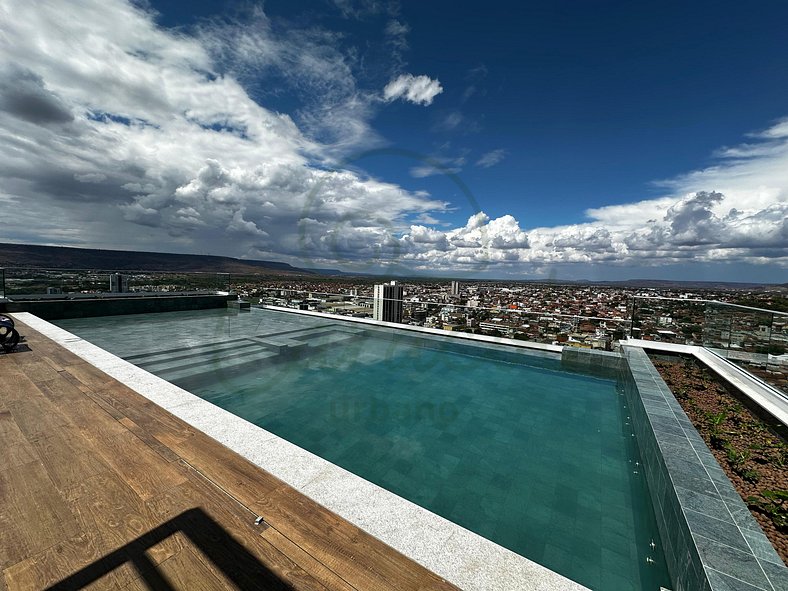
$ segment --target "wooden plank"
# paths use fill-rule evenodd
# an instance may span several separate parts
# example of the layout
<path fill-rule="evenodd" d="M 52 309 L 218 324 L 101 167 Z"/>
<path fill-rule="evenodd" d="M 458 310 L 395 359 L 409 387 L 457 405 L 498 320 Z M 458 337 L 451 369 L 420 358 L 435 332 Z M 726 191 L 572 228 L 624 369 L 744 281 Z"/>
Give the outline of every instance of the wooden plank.
<path fill-rule="evenodd" d="M 41 396 L 41 394 L 37 387 L 27 376 L 14 365 L 8 362 L 8 357 L 1 358 L 2 378 L 0 381 L 0 410 L 8 410 L 13 402 L 21 402 Z"/>
<path fill-rule="evenodd" d="M 158 570 L 173 589 L 182 589 L 192 591 L 211 591 L 222 588 L 234 588 L 217 578 L 214 574 L 197 555 L 188 548 L 186 548 L 159 565 Z"/>
<path fill-rule="evenodd" d="M 94 450 L 90 448 L 83 442 L 56 432 L 47 437 L 38 437 L 32 442 L 32 446 L 43 464 L 51 480 L 60 492 L 64 493 L 84 480 L 108 471 L 109 467 Z"/>
<path fill-rule="evenodd" d="M 31 462 L 23 465 L 11 467 L 0 471 L 0 568 L 5 568 L 60 541 L 73 537 L 78 534 L 78 527 L 73 515 L 49 478 L 41 462 Z"/>
<path fill-rule="evenodd" d="M 79 384 L 78 386 L 85 395 L 95 403 L 103 410 L 114 419 L 118 421 L 126 417 L 125 408 L 121 407 L 117 404 L 112 399 L 108 400 L 104 399 L 95 392 L 86 386 Z"/>
<path fill-rule="evenodd" d="M 141 427 L 128 417 L 124 417 L 117 422 L 130 431 L 167 462 L 175 462 L 181 459 L 177 454 L 164 444 L 158 440 L 146 430 Z"/>
<path fill-rule="evenodd" d="M 352 591 L 356 589 L 324 564 L 286 537 L 274 527 L 268 527 L 259 535 L 297 564 L 328 589 L 340 591 Z"/>
<path fill-rule="evenodd" d="M 229 573 L 222 572 L 221 565 L 239 563 L 234 575 L 253 586 L 265 580 L 268 586 L 278 586 L 279 581 L 288 581 L 289 588 L 311 591 L 320 591 L 326 588 L 299 564 L 258 536 L 261 527 L 254 524 L 254 515 L 208 481 L 195 474 L 188 482 L 172 489 L 160 496 L 147 502 L 154 513 L 161 517 L 167 516 L 171 519 L 197 507 L 224 530 L 219 535 L 197 519 L 192 519 L 190 526 L 179 537 L 184 545 L 198 549 L 206 564 L 218 578 L 226 581 Z M 249 553 L 245 558 L 237 555 L 237 551 L 230 547 L 236 541 Z"/>
<path fill-rule="evenodd" d="M 46 398 L 56 404 L 86 439 L 95 442 L 104 438 L 115 436 L 127 430 L 101 406 L 95 401 L 88 397 L 71 382 L 64 380 L 56 380 L 38 384 L 39 389 Z"/>
<path fill-rule="evenodd" d="M 86 567 L 98 564 L 104 553 L 100 551 L 96 535 L 91 532 L 85 532 L 80 535 L 58 543 L 6 569 L 5 576 L 10 588 L 18 591 L 39 590 L 55 584 Z M 101 590 L 118 589 L 134 581 L 137 575 L 128 563 L 110 571 L 94 582 L 79 588 L 97 591 Z"/>
<path fill-rule="evenodd" d="M 249 508 L 262 498 L 280 488 L 285 483 L 266 472 L 201 432 L 192 437 L 179 442 L 171 442 L 168 446 L 195 468 L 204 474 L 220 488 L 230 491 L 234 497 Z"/>
<path fill-rule="evenodd" d="M 34 441 L 39 438 L 45 438 L 51 434 L 60 432 L 72 436 L 78 431 L 75 426 L 68 421 L 56 406 L 47 400 L 36 386 L 35 394 L 31 392 L 27 400 L 11 402 L 8 407 L 17 425 L 28 441 Z"/>
<path fill-rule="evenodd" d="M 165 438 L 169 441 L 185 439 L 192 436 L 199 431 L 184 421 L 176 417 L 136 392 L 123 385 L 117 383 L 112 386 L 98 390 L 96 394 L 120 410 L 140 427 L 146 430 L 159 439 Z"/>
<path fill-rule="evenodd" d="M 110 551 L 126 545 L 160 525 L 161 521 L 153 516 L 133 490 L 116 473 L 107 473 L 86 480 L 68 492 L 69 504 L 83 531 L 95 532 L 100 547 Z M 158 563 L 179 552 L 180 546 L 169 539 L 151 548 L 150 554 L 153 562 Z"/>
<path fill-rule="evenodd" d="M 30 444 L 16 424 L 10 411 L 0 411 L 0 468 L 7 468 L 22 465 L 38 459 L 34 451 Z"/>
<path fill-rule="evenodd" d="M 186 481 L 183 473 L 176 469 L 131 432 L 126 431 L 113 437 L 105 439 L 102 446 L 97 446 L 97 451 L 106 462 L 119 474 L 132 490 L 143 500 L 150 498 L 161 491 Z"/>
<path fill-rule="evenodd" d="M 61 360 L 54 358 L 53 354 L 48 351 L 46 355 L 42 356 L 42 360 L 58 373 L 65 371 L 65 367 L 64 366 L 69 364 L 64 364 Z"/>
<path fill-rule="evenodd" d="M 37 384 L 43 381 L 49 381 L 58 377 L 58 372 L 47 363 L 43 358 L 23 353 L 14 356 L 14 361 L 17 362 L 17 367 L 32 381 Z"/>
<path fill-rule="evenodd" d="M 285 487 L 251 506 L 258 513 L 264 516 L 268 523 L 301 548 L 324 563 L 327 567 L 353 586 L 364 590 L 387 589 L 393 586 L 398 589 L 417 589 L 425 585 L 438 589 L 453 589 L 454 587 L 424 568 L 414 563 L 403 555 L 396 552 L 372 536 L 289 487 Z"/>
<path fill-rule="evenodd" d="M 84 361 L 80 363 L 75 363 L 65 368 L 65 372 L 78 380 L 78 381 L 94 390 L 102 388 L 113 384 L 114 379 L 92 365 Z"/>
<path fill-rule="evenodd" d="M 0 570 L 21 560 L 30 555 L 24 532 L 20 530 L 20 526 L 11 516 L 8 512 L 0 511 Z M 0 498 L 2 495 L 2 490 L 0 490 Z"/>

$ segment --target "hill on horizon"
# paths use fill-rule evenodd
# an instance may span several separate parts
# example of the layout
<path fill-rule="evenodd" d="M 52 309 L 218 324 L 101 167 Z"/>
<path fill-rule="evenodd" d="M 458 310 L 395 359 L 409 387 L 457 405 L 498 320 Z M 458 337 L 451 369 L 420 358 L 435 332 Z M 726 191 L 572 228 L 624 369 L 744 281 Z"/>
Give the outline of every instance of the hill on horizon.
<path fill-rule="evenodd" d="M 314 271 L 298 268 L 278 261 L 247 260 L 215 255 L 202 255 L 136 251 L 107 250 L 83 248 L 0 243 L 0 267 L 27 267 L 61 269 L 88 269 L 113 271 L 202 272 L 250 274 L 291 275 L 315 275 Z"/>
<path fill-rule="evenodd" d="M 389 274 L 356 273 L 326 268 L 298 268 L 284 262 L 240 259 L 226 256 L 95 249 L 73 247 L 30 245 L 11 243 L 0 243 L 0 267 L 22 267 L 53 269 L 120 271 L 231 273 L 238 274 L 284 276 L 299 276 L 356 279 L 397 278 Z M 710 281 L 686 281 L 662 279 L 631 279 L 614 281 L 530 279 L 478 279 L 456 278 L 466 282 L 489 281 L 512 283 L 541 283 L 555 285 L 591 285 L 632 288 L 659 289 L 673 288 L 688 289 L 752 289 L 767 288 L 787 289 L 788 284 L 771 284 L 744 282 Z M 451 281 L 452 277 L 400 276 L 399 279 L 419 281 Z"/>

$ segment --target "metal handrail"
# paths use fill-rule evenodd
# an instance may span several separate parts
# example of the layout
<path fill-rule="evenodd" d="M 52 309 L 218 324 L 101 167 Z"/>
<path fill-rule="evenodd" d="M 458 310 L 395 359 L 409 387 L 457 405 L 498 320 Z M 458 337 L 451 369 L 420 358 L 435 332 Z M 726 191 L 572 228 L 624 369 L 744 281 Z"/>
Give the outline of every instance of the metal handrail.
<path fill-rule="evenodd" d="M 640 299 L 645 300 L 649 299 L 696 303 L 711 303 L 717 305 L 731 307 L 766 313 L 771 314 L 775 314 L 783 316 L 788 316 L 788 312 L 785 312 L 760 308 L 710 299 L 699 299 L 677 298 L 661 296 L 647 296 L 631 295 L 632 299 Z"/>

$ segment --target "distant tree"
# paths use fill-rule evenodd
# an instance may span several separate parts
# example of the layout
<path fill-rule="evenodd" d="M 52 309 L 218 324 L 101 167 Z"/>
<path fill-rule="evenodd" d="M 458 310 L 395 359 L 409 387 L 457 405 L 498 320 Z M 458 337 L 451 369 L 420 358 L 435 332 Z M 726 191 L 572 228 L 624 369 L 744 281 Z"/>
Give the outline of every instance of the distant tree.
<path fill-rule="evenodd" d="M 741 305 L 766 309 L 775 311 L 784 312 L 788 311 L 788 297 L 770 294 L 759 297 L 750 295 L 739 299 L 733 303 Z"/>

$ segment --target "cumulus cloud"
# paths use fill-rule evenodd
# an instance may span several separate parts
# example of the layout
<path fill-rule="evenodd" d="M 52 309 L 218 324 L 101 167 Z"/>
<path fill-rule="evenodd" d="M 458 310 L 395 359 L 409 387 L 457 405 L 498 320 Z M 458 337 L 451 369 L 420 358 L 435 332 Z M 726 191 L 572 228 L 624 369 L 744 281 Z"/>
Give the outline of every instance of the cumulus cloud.
<path fill-rule="evenodd" d="M 459 204 L 370 177 L 358 171 L 325 166 L 335 152 L 370 140 L 367 111 L 381 96 L 365 97 L 353 77 L 352 60 L 337 50 L 327 32 L 301 31 L 292 39 L 277 33 L 262 13 L 253 14 L 251 23 L 206 24 L 192 34 L 160 28 L 151 12 L 121 0 L 85 0 L 81 2 L 14 3 L 0 0 L 0 50 L 13 67 L 0 68 L 0 208 L 9 241 L 222 254 L 284 260 L 306 266 L 402 263 L 410 271 L 509 269 L 522 273 L 556 264 L 656 265 L 724 261 L 788 268 L 788 120 L 779 122 L 741 144 L 720 150 L 713 166 L 660 182 L 662 197 L 587 210 L 587 223 L 527 229 L 528 220 L 477 212 L 458 228 L 445 221 Z M 442 88 L 436 79 L 405 74 L 388 83 L 385 97 L 429 105 Z M 323 89 L 322 101 L 302 104 L 293 115 L 266 108 L 266 91 L 252 85 L 275 80 L 310 95 Z M 465 160 L 439 158 L 412 171 L 417 177 L 460 168 Z M 478 166 L 492 165 L 506 154 L 498 149 L 479 158 Z"/>
<path fill-rule="evenodd" d="M 469 218 L 465 226 L 446 231 L 442 231 L 419 225 L 413 225 L 398 242 L 398 250 L 403 260 L 412 264 L 417 268 L 445 268 L 480 271 L 490 266 L 511 266 L 523 260 L 529 246 L 528 237 L 514 217 L 506 215 L 493 219 L 483 212 L 478 212 Z"/>
<path fill-rule="evenodd" d="M 432 79 L 428 76 L 424 75 L 415 76 L 411 74 L 402 74 L 388 83 L 385 87 L 383 93 L 384 100 L 389 102 L 401 98 L 411 103 L 427 106 L 433 103 L 433 98 L 444 91 L 438 79 Z"/>
<path fill-rule="evenodd" d="M 249 39 L 243 27 L 233 33 L 223 27 L 189 36 L 157 27 L 152 13 L 118 0 L 15 5 L 12 19 L 10 3 L 0 0 L 1 51 L 17 67 L 1 71 L 0 149 L 5 156 L 0 165 L 0 209 L 11 230 L 6 239 L 17 241 L 79 243 L 89 246 L 186 251 L 286 259 L 295 262 L 334 259 L 340 245 L 337 235 L 344 232 L 358 259 L 370 258 L 391 233 L 400 235 L 410 227 L 410 218 L 444 212 L 448 204 L 423 193 L 413 192 L 345 170 L 332 171 L 312 164 L 332 149 L 304 132 L 289 116 L 267 109 L 253 100 L 215 45 L 227 39 Z M 276 47 L 277 61 L 293 54 L 289 47 Z"/>

